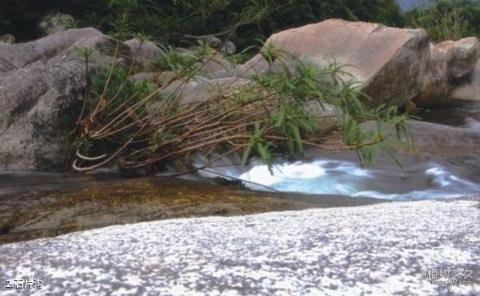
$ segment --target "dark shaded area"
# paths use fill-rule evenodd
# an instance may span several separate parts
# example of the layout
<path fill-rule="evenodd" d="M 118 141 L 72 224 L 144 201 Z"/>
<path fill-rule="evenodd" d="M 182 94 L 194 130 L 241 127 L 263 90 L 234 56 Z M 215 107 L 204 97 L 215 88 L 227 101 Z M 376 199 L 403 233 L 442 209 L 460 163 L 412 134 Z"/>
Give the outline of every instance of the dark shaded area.
<path fill-rule="evenodd" d="M 43 16 L 53 11 L 56 11 L 68 13 L 73 13 L 77 12 L 81 14 L 90 5 L 88 4 L 96 1 L 68 0 L 0 0 L 0 34 L 9 33 L 13 34 L 17 39 L 17 41 L 26 41 L 38 38 L 40 33 L 38 30 L 37 25 Z"/>
<path fill-rule="evenodd" d="M 72 14 L 81 26 L 94 26 L 108 33 L 120 33 L 128 37 L 136 33 L 143 33 L 163 42 L 174 42 L 185 39 L 185 35 L 201 35 L 222 32 L 239 22 L 243 24 L 232 38 L 241 47 L 253 44 L 257 38 L 264 39 L 279 30 L 335 17 L 353 20 L 375 21 L 390 25 L 401 25 L 400 9 L 394 0 L 348 0 L 342 1 L 326 0 L 220 0 L 208 1 L 166 0 L 122 0 L 108 1 L 104 0 L 94 1 L 66 0 L 0 0 L 0 33 L 11 33 L 21 41 L 30 40 L 40 36 L 36 25 L 44 15 L 56 11 Z"/>
<path fill-rule="evenodd" d="M 471 125 L 475 125 L 476 120 L 480 126 L 480 102 L 476 101 L 468 101 L 452 100 L 434 109 L 417 109 L 413 115 L 418 117 L 424 121 L 458 127 L 462 127 Z"/>

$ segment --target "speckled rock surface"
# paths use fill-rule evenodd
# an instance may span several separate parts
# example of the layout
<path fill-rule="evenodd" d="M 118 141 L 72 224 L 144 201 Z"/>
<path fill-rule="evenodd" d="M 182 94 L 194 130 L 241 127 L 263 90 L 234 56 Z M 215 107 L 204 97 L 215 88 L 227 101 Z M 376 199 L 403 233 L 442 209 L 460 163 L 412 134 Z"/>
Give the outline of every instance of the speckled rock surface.
<path fill-rule="evenodd" d="M 171 220 L 111 227 L 76 233 L 54 238 L 4 245 L 0 247 L 0 281 L 21 278 L 37 278 L 43 281 L 44 287 L 28 293 L 43 295 L 268 295 L 480 295 L 480 209 L 478 200 L 446 202 L 430 201 L 402 203 L 391 203 L 354 208 L 321 209 L 228 218 L 210 218 Z M 470 269 L 469 284 L 449 287 L 431 284 L 425 276 L 428 270 L 440 267 Z M 19 291 L 5 290 L 2 286 L 1 295 L 18 295 Z"/>

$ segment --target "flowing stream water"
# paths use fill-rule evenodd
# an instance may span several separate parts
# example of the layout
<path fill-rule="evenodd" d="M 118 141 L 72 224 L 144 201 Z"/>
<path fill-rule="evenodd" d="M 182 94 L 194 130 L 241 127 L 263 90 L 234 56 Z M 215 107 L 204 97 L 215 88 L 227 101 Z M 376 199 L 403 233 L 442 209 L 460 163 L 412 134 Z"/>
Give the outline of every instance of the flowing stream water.
<path fill-rule="evenodd" d="M 480 146 L 479 153 L 472 156 L 457 156 L 451 159 L 446 156 L 439 158 L 405 157 L 396 161 L 385 155 L 379 156 L 371 166 L 362 167 L 352 152 L 338 156 L 334 154 L 310 155 L 307 160 L 292 162 L 284 161 L 278 163 L 271 168 L 259 162 L 254 162 L 246 168 L 240 168 L 234 165 L 230 166 L 226 165 L 201 171 L 201 175 L 208 178 L 221 176 L 227 179 L 239 180 L 248 188 L 261 191 L 295 192 L 304 194 L 337 195 L 355 197 L 365 197 L 396 201 L 457 198 L 478 195 L 480 191 Z M 422 110 L 416 115 L 427 121 L 450 126 L 471 129 L 480 129 L 480 101 L 456 101 L 437 110 Z M 474 79 L 480 79 L 480 75 Z"/>
<path fill-rule="evenodd" d="M 241 215 L 273 211 L 294 210 L 318 207 L 331 207 L 358 206 L 381 202 L 433 199 L 480 197 L 480 157 L 476 154 L 455 156 L 453 160 L 448 158 L 400 157 L 401 166 L 386 155 L 378 155 L 371 166 L 361 167 L 354 153 L 338 154 L 314 152 L 300 162 L 280 161 L 270 170 L 264 163 L 252 161 L 248 166 L 233 165 L 237 160 L 226 165 L 201 170 L 196 174 L 187 176 L 196 181 L 157 177 L 148 178 L 136 176 L 126 176 L 114 171 L 100 173 L 93 175 L 37 173 L 33 172 L 0 172 L 0 243 L 57 235 L 68 232 L 111 225 L 183 217 L 222 215 Z M 420 115 L 430 121 L 459 127 L 480 128 L 480 102 L 458 104 L 443 111 L 425 111 Z M 226 183 L 230 186 L 220 186 L 212 183 Z"/>
<path fill-rule="evenodd" d="M 268 190 L 268 188 L 284 192 L 299 192 L 309 194 L 331 194 L 358 197 L 367 197 L 392 200 L 412 200 L 446 198 L 454 198 L 466 196 L 480 192 L 480 185 L 458 176 L 447 167 L 438 163 L 432 162 L 420 163 L 406 168 L 392 167 L 388 169 L 374 168 L 362 168 L 357 162 L 321 159 L 310 162 L 304 162 L 284 163 L 276 165 L 271 170 L 265 165 L 259 165 L 236 177 L 244 181 L 247 187 L 257 190 Z"/>

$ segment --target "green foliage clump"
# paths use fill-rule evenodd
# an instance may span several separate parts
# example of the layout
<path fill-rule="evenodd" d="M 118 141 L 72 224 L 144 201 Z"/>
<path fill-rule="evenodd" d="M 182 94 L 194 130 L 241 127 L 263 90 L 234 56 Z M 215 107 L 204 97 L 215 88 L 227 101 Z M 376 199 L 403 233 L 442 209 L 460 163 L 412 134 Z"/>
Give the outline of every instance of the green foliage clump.
<path fill-rule="evenodd" d="M 284 146 L 290 154 L 303 153 L 306 135 L 317 134 L 322 127 L 322 121 L 311 111 L 312 103 L 319 104 L 323 110 L 327 105 L 336 109 L 338 124 L 343 136 L 343 140 L 349 149 L 357 150 L 360 160 L 367 162 L 372 160 L 373 152 L 384 140 L 382 123 L 392 124 L 404 132 L 402 127 L 408 117 L 399 113 L 396 107 L 388 107 L 382 105 L 372 109 L 367 108 L 362 101 L 368 99 L 358 92 L 355 80 L 344 78 L 349 76 L 342 66 L 335 63 L 321 70 L 315 65 L 300 63 L 293 73 L 284 65 L 282 72 L 268 73 L 255 77 L 255 80 L 266 88 L 277 93 L 276 110 L 272 115 L 269 122 L 285 139 Z M 283 58 L 281 53 L 275 53 L 275 49 L 271 48 L 264 53 L 267 59 L 282 62 Z M 376 130 L 365 131 L 360 127 L 360 123 L 369 120 L 373 120 L 379 123 Z M 309 140 L 305 142 L 312 144 Z"/>
<path fill-rule="evenodd" d="M 480 2 L 476 1 L 462 0 L 436 0 L 434 5 L 427 7 L 419 8 L 406 12 L 403 16 L 407 25 L 413 27 L 426 29 L 430 37 L 436 41 L 441 41 L 449 39 L 456 40 L 469 36 L 480 36 Z"/>
<path fill-rule="evenodd" d="M 179 73 L 193 66 L 200 59 L 195 54 L 185 51 L 181 51 L 170 46 L 161 46 L 162 51 L 161 56 L 157 59 L 151 62 L 150 66 L 151 70 L 158 71 L 173 71 Z"/>
<path fill-rule="evenodd" d="M 154 92 L 155 88 L 152 84 L 146 81 L 134 81 L 129 78 L 129 71 L 119 68 L 113 67 L 110 69 L 103 69 L 91 77 L 87 85 L 87 90 L 84 99 L 84 104 L 79 119 L 78 124 L 84 132 L 77 137 L 77 145 L 84 146 L 88 151 L 95 150 L 101 150 L 105 153 L 111 152 L 114 147 L 111 143 L 118 143 L 129 139 L 139 118 L 145 118 L 145 106 L 141 101 Z M 111 136 L 109 144 L 102 141 L 103 137 Z M 105 134 L 101 132 L 108 130 Z"/>
<path fill-rule="evenodd" d="M 103 105 L 100 101 L 104 101 L 109 103 L 111 107 L 115 107 L 122 106 L 122 108 L 127 108 L 136 103 L 154 90 L 154 86 L 148 81 L 136 81 L 129 79 L 129 74 L 127 70 L 116 67 L 115 66 L 111 72 L 107 69 L 100 70 L 97 74 L 93 76 L 91 83 L 91 91 L 93 95 L 87 106 L 90 110 L 98 104 Z M 105 87 L 107 85 L 110 87 Z"/>
<path fill-rule="evenodd" d="M 253 76 L 251 82 L 216 92 L 200 100 L 184 101 L 180 91 L 169 95 L 161 91 L 169 85 L 151 90 L 149 85 L 130 81 L 126 72 L 113 68 L 99 74 L 93 79 L 91 95 L 92 99 L 87 98 L 87 107 L 79 122 L 80 133 L 75 168 L 81 171 L 90 170 L 116 159 L 125 170 L 151 166 L 162 162 L 187 158 L 195 152 L 202 152 L 208 156 L 212 152 L 225 154 L 242 153 L 244 162 L 257 155 L 269 166 L 273 165 L 277 154 L 296 156 L 303 153 L 306 146 L 323 147 L 324 115 L 314 105 L 323 108 L 334 108 L 337 112 L 325 116 L 335 118 L 344 141 L 331 149 L 352 149 L 357 150 L 362 161 L 371 161 L 373 149 L 383 142 L 382 121 L 401 127 L 408 117 L 398 114 L 396 108 L 379 107 L 375 109 L 368 109 L 362 103 L 362 97 L 355 87 L 356 83 L 350 79 L 341 66 L 334 64 L 324 69 L 297 61 L 297 67 L 286 66 L 282 53 L 267 45 L 263 54 L 270 61 L 271 71 Z M 196 76 L 190 71 L 181 71 L 177 81 L 185 81 L 176 88 L 181 88 Z M 360 128 L 360 123 L 369 120 L 377 121 L 378 129 L 365 131 Z M 95 152 L 101 156 L 88 156 Z"/>

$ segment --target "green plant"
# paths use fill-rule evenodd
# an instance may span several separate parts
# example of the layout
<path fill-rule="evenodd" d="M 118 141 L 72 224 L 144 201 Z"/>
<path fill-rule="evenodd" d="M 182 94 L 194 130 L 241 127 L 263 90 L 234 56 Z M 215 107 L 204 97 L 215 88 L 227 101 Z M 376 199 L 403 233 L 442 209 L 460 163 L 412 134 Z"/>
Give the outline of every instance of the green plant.
<path fill-rule="evenodd" d="M 162 50 L 161 56 L 157 59 L 155 61 L 151 62 L 150 69 L 156 71 L 170 71 L 181 72 L 188 68 L 192 67 L 198 61 L 198 57 L 192 53 L 185 51 L 181 51 L 170 46 L 166 45 L 159 45 Z"/>
<path fill-rule="evenodd" d="M 77 157 L 85 161 L 94 161 L 92 160 L 104 161 L 108 154 L 111 153 L 118 143 L 128 140 L 135 131 L 138 125 L 142 123 L 147 113 L 146 106 L 142 102 L 146 96 L 151 95 L 154 90 L 153 85 L 146 81 L 139 82 L 130 80 L 128 76 L 128 71 L 113 66 L 111 69 L 104 69 L 92 76 L 87 84 L 87 92 L 84 97 L 84 105 L 77 124 L 81 131 L 77 138 L 75 146 L 80 147 L 76 154 Z M 97 151 L 103 152 L 100 156 L 90 157 L 85 156 Z M 103 141 L 106 137 L 109 141 Z"/>
<path fill-rule="evenodd" d="M 112 11 L 114 17 L 112 21 L 112 26 L 115 30 L 111 32 L 112 35 L 121 40 L 124 40 L 134 35 L 134 31 L 131 25 L 133 22 L 131 19 L 134 12 L 139 6 L 138 1 L 136 0 L 108 0 L 108 5 Z"/>
<path fill-rule="evenodd" d="M 424 28 L 432 39 L 439 41 L 448 39 L 457 40 L 464 37 L 479 35 L 479 31 L 480 3 L 474 1 L 456 0 L 437 0 L 433 6 L 424 8 L 419 8 L 404 14 L 405 21 L 408 26 L 415 27 Z"/>
<path fill-rule="evenodd" d="M 188 157 L 195 152 L 202 152 L 208 155 L 212 152 L 224 154 L 241 153 L 245 162 L 256 155 L 272 167 L 277 153 L 295 155 L 302 154 L 306 146 L 323 147 L 321 114 L 312 112 L 311 103 L 324 107 L 328 104 L 336 109 L 338 125 L 343 136 L 344 143 L 328 149 L 356 149 L 362 161 L 371 161 L 371 150 L 383 141 L 381 122 L 386 122 L 401 127 L 407 118 L 398 114 L 396 109 L 382 106 L 372 110 L 364 107 L 354 82 L 346 78 L 343 68 L 335 63 L 324 69 L 297 61 L 297 66 L 291 69 L 284 64 L 279 69 L 255 76 L 251 82 L 217 92 L 212 92 L 209 97 L 195 101 L 184 101 L 179 92 L 167 93 L 162 92 L 169 85 L 153 90 L 149 84 L 130 81 L 127 72 L 114 67 L 95 76 L 84 116 L 79 122 L 80 135 L 77 147 L 77 159 L 73 166 L 80 171 L 92 170 L 115 159 L 122 168 L 129 169 L 152 166 L 159 163 Z M 181 90 L 195 75 L 199 68 L 192 71 L 179 71 L 177 82 L 182 81 L 176 88 Z M 380 124 L 376 130 L 368 132 L 363 131 L 358 124 L 367 120 L 375 120 Z M 281 62 L 282 53 L 271 48 L 267 52 L 272 66 Z"/>

